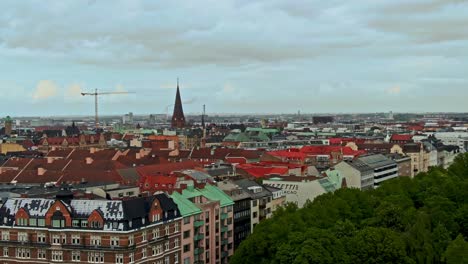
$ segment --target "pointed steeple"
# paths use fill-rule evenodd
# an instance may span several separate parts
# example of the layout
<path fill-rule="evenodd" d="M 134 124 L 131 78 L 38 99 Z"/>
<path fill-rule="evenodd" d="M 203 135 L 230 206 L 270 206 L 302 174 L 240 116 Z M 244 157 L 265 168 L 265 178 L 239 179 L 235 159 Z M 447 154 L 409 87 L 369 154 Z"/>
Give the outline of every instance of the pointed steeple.
<path fill-rule="evenodd" d="M 177 89 L 175 101 L 174 108 L 171 125 L 174 128 L 181 128 L 185 127 L 185 118 L 183 110 L 182 102 L 180 94 L 179 84 L 179 80 L 177 77 Z"/>

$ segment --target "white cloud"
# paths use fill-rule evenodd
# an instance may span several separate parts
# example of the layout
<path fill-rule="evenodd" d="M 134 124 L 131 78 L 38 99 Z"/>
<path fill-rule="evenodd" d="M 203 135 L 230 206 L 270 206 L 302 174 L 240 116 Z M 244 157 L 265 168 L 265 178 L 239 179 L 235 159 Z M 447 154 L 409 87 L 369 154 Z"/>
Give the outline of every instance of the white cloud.
<path fill-rule="evenodd" d="M 222 91 L 223 94 L 233 94 L 236 90 L 236 89 L 232 84 L 228 83 L 224 85 Z"/>
<path fill-rule="evenodd" d="M 386 91 L 387 94 L 394 95 L 399 95 L 401 92 L 401 87 L 399 85 L 395 85 L 397 86 L 394 86 L 390 88 L 389 87 Z"/>
<path fill-rule="evenodd" d="M 59 90 L 57 85 L 52 81 L 48 80 L 43 80 L 39 81 L 33 93 L 32 98 L 36 100 L 43 100 L 48 99 L 57 95 Z"/>
<path fill-rule="evenodd" d="M 81 85 L 77 84 L 73 84 L 69 85 L 67 90 L 65 94 L 66 97 L 70 97 L 73 98 L 81 96 L 81 94 L 83 91 Z"/>

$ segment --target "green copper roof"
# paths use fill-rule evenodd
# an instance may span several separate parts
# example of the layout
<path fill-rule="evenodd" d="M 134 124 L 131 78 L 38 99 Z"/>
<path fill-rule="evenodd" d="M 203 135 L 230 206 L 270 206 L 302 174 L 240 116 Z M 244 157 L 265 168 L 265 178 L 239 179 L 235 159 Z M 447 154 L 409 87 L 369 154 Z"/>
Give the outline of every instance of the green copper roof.
<path fill-rule="evenodd" d="M 341 174 L 338 170 L 329 170 L 325 171 L 327 178 L 321 179 L 319 181 L 323 188 L 328 192 L 334 191 L 340 188 L 341 188 L 342 180 L 343 178 Z"/>
<path fill-rule="evenodd" d="M 198 214 L 202 212 L 200 208 L 199 208 L 193 203 L 181 194 L 177 192 L 174 192 L 171 196 L 171 197 L 178 206 L 180 212 L 183 217 Z"/>
<path fill-rule="evenodd" d="M 12 120 L 10 116 L 7 116 L 4 121 L 7 122 L 12 122 Z"/>
<path fill-rule="evenodd" d="M 248 127 L 247 129 L 246 127 L 246 132 L 252 132 L 250 131 L 257 132 L 261 132 L 267 134 L 272 134 L 279 133 L 279 130 L 274 128 L 264 128 L 252 127 Z"/>
<path fill-rule="evenodd" d="M 194 188 L 193 186 L 190 186 L 186 189 L 182 191 L 182 194 L 175 192 L 171 195 L 174 201 L 178 206 L 183 217 L 198 214 L 202 212 L 200 208 L 194 203 L 190 201 L 190 199 L 199 196 L 203 196 L 210 200 L 215 201 L 220 201 L 221 207 L 232 205 L 234 204 L 233 200 L 226 194 L 218 188 L 210 185 L 206 185 L 205 188 L 201 189 Z"/>
<path fill-rule="evenodd" d="M 246 142 L 250 141 L 250 138 L 244 133 L 231 133 L 225 137 L 223 141 L 232 142 Z"/>

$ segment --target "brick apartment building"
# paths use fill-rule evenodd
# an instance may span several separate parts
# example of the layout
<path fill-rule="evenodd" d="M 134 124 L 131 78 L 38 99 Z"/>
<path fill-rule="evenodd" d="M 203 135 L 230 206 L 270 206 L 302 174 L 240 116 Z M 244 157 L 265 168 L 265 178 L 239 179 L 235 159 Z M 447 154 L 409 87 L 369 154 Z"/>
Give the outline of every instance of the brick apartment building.
<path fill-rule="evenodd" d="M 29 198 L 14 198 L 7 200 L 0 209 L 0 263 L 150 263 L 165 264 L 180 263 L 181 251 L 181 234 L 180 230 L 182 218 L 177 206 L 170 197 L 165 194 L 159 194 L 149 197 L 124 200 L 79 200 L 62 193 L 55 199 Z"/>

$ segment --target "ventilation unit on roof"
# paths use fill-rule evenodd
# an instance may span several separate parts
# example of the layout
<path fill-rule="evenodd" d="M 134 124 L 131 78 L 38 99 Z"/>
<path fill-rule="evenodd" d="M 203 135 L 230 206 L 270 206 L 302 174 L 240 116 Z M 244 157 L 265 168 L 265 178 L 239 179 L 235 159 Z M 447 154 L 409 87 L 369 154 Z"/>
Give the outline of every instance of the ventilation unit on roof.
<path fill-rule="evenodd" d="M 258 186 L 252 186 L 247 188 L 254 193 L 258 193 L 262 192 L 262 187 Z"/>

